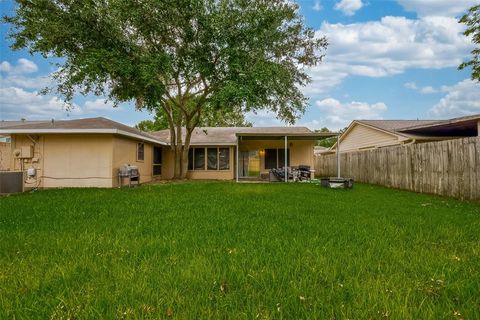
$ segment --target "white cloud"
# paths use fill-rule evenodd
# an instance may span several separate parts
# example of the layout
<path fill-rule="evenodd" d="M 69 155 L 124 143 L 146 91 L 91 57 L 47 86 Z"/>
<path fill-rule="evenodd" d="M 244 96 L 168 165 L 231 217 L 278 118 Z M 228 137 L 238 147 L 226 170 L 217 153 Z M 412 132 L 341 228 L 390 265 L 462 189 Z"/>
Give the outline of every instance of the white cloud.
<path fill-rule="evenodd" d="M 32 74 L 38 72 L 38 66 L 34 62 L 27 59 L 22 58 L 17 61 L 15 65 L 10 64 L 7 60 L 0 63 L 0 87 L 6 88 L 7 87 L 16 87 L 32 89 L 41 89 L 50 85 L 51 81 L 49 75 L 32 76 Z"/>
<path fill-rule="evenodd" d="M 371 104 L 364 102 L 359 102 L 355 101 L 344 103 L 332 98 L 326 98 L 328 99 L 318 100 L 314 103 L 323 115 L 320 121 L 320 127 L 326 126 L 328 129 L 337 130 L 346 127 L 353 119 L 382 119 L 383 115 L 387 111 L 387 106 L 382 102 Z"/>
<path fill-rule="evenodd" d="M 420 87 L 414 82 L 408 82 L 404 84 L 406 88 L 417 91 L 420 93 L 425 94 L 431 94 L 445 92 L 447 92 L 452 88 L 444 85 L 436 88 L 432 86 L 426 86 Z"/>
<path fill-rule="evenodd" d="M 464 80 L 459 82 L 455 85 L 450 87 L 443 87 L 443 90 L 447 91 L 447 94 L 434 106 L 429 111 L 429 116 L 436 118 L 448 118 L 457 117 L 474 114 L 480 114 L 480 83 L 467 79 Z"/>
<path fill-rule="evenodd" d="M 321 11 L 323 7 L 322 6 L 320 1 L 315 1 L 315 3 L 313 7 L 311 8 L 315 11 Z"/>
<path fill-rule="evenodd" d="M 105 101 L 104 99 L 97 99 L 92 101 L 90 100 L 85 102 L 84 107 L 85 111 L 113 111 L 113 103 L 109 101 Z M 120 109 L 121 108 L 116 108 L 116 110 Z"/>
<path fill-rule="evenodd" d="M 19 60 L 18 58 L 16 65 L 12 66 L 8 61 L 3 61 L 0 65 L 0 72 L 2 72 L 12 74 L 28 74 L 33 73 L 38 71 L 38 66 L 32 61 L 24 58 L 20 58 Z"/>
<path fill-rule="evenodd" d="M 10 72 L 12 68 L 11 64 L 7 61 L 2 61 L 4 62 L 0 63 L 0 72 Z"/>
<path fill-rule="evenodd" d="M 418 19 L 408 19 L 404 17 L 397 17 L 387 16 L 378 21 L 348 24 L 332 24 L 324 22 L 317 32 L 318 36 L 326 35 L 330 43 L 325 60 L 319 65 L 308 70 L 313 82 L 302 91 L 310 96 L 328 91 L 341 83 L 346 77 L 351 76 L 381 77 L 403 73 L 406 69 L 419 68 L 425 69 L 430 68 L 439 69 L 449 67 L 456 67 L 468 56 L 473 47 L 471 41 L 462 34 L 463 26 L 457 23 L 457 19 L 445 17 L 426 17 Z"/>
<path fill-rule="evenodd" d="M 477 4 L 478 4 L 478 0 L 398 0 L 399 4 L 406 10 L 416 12 L 420 16 L 436 15 L 439 16 L 455 16 L 463 13 L 467 11 L 467 9 Z"/>
<path fill-rule="evenodd" d="M 33 61 L 26 59 L 22 58 L 18 60 L 17 64 L 13 70 L 18 73 L 25 74 L 33 73 L 38 71 L 38 67 Z"/>
<path fill-rule="evenodd" d="M 363 6 L 362 0 L 342 0 L 336 4 L 334 8 L 336 9 L 334 10 L 338 10 L 340 11 L 344 14 L 348 16 L 352 16 L 356 13 L 355 12 L 362 8 Z"/>
<path fill-rule="evenodd" d="M 439 91 L 431 86 L 425 86 L 420 89 L 420 93 L 425 94 L 431 94 L 439 92 Z"/>
<path fill-rule="evenodd" d="M 0 90 L 0 118 L 3 120 L 17 120 L 25 117 L 27 120 L 59 118 L 64 118 L 69 115 L 77 115 L 82 113 L 82 110 L 75 106 L 68 112 L 65 108 L 63 101 L 53 96 L 46 96 L 40 95 L 36 92 L 30 92 L 21 88 L 11 87 L 2 87 Z"/>
<path fill-rule="evenodd" d="M 404 84 L 404 87 L 409 88 L 407 89 L 417 90 L 418 88 L 415 82 L 408 82 Z"/>

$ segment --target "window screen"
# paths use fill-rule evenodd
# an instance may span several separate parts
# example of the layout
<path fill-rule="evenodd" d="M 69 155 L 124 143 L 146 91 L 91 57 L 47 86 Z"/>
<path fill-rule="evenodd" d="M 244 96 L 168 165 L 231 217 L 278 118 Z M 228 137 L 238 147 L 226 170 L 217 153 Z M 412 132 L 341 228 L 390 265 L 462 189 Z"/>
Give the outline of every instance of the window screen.
<path fill-rule="evenodd" d="M 138 143 L 137 146 L 137 160 L 139 161 L 143 161 L 144 159 L 144 143 Z"/>
<path fill-rule="evenodd" d="M 161 175 L 162 156 L 162 148 L 160 147 L 156 147 L 156 145 L 153 149 L 153 175 Z"/>
<path fill-rule="evenodd" d="M 203 148 L 195 148 L 194 155 L 194 169 L 197 170 L 204 170 L 205 168 L 205 149 Z"/>
<path fill-rule="evenodd" d="M 218 149 L 216 148 L 208 148 L 207 151 L 207 169 L 210 170 L 217 170 L 218 166 Z"/>
<path fill-rule="evenodd" d="M 219 158 L 219 169 L 222 170 L 229 170 L 229 163 L 230 157 L 229 153 L 230 149 L 228 148 L 219 148 L 219 154 L 218 152 Z"/>
<path fill-rule="evenodd" d="M 278 167 L 284 167 L 285 165 L 285 149 L 278 149 Z M 290 153 L 288 148 L 287 151 L 287 166 L 290 166 Z"/>

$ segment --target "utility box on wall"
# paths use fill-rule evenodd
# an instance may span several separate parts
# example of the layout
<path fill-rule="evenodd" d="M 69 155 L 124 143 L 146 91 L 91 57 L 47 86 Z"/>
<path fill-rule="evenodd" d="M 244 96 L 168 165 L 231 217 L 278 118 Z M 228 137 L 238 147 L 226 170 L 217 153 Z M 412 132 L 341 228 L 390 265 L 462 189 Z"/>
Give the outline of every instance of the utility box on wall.
<path fill-rule="evenodd" d="M 14 157 L 17 158 L 33 158 L 34 153 L 34 149 L 33 146 L 21 146 L 20 149 L 15 149 L 13 152 Z"/>
<path fill-rule="evenodd" d="M 33 158 L 33 154 L 34 154 L 33 150 L 33 146 L 22 146 L 21 149 L 21 158 Z"/>

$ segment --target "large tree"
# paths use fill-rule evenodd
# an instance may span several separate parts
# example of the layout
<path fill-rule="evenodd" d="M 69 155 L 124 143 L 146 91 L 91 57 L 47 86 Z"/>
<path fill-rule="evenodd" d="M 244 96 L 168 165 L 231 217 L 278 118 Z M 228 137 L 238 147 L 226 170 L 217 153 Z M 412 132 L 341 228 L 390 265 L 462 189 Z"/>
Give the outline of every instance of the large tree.
<path fill-rule="evenodd" d="M 462 16 L 459 22 L 464 24 L 468 27 L 464 32 L 464 36 L 471 36 L 473 42 L 477 45 L 471 52 L 472 58 L 470 61 L 464 62 L 459 66 L 459 69 L 463 69 L 467 67 L 472 67 L 472 73 L 471 77 L 473 81 L 474 80 L 480 81 L 480 47 L 477 46 L 480 44 L 480 5 L 477 5 L 470 8 L 466 14 Z"/>
<path fill-rule="evenodd" d="M 253 124 L 245 120 L 244 114 L 240 108 L 236 107 L 230 109 L 216 108 L 209 105 L 203 106 L 202 114 L 197 126 L 202 127 L 249 127 Z M 169 127 L 169 123 L 165 113 L 162 109 L 158 109 L 153 112 L 155 112 L 153 120 L 143 120 L 136 125 L 137 128 L 143 131 L 156 131 L 170 128 Z"/>
<path fill-rule="evenodd" d="M 310 82 L 305 68 L 321 62 L 328 41 L 305 26 L 296 4 L 288 0 L 40 0 L 18 0 L 14 15 L 3 19 L 12 25 L 10 36 L 13 40 L 12 49 L 27 48 L 46 57 L 62 57 L 63 62 L 54 76 L 58 84 L 55 90 L 70 102 L 75 93 L 105 95 L 116 103 L 134 100 L 138 109 L 163 110 L 168 122 L 175 159 L 174 178 L 184 178 L 187 170 L 188 152 L 192 131 L 200 121 L 207 105 L 230 110 L 236 107 L 246 112 L 267 109 L 276 113 L 278 118 L 290 124 L 305 110 L 307 100 L 298 88 Z M 181 126 L 186 127 L 186 136 L 182 136 Z"/>

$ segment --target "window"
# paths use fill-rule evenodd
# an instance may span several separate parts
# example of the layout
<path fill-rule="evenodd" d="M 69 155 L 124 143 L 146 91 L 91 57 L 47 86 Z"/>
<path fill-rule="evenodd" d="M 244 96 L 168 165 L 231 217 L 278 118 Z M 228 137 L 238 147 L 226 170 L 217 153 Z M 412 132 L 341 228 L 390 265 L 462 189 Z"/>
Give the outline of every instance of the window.
<path fill-rule="evenodd" d="M 194 149 L 192 148 L 189 149 L 188 158 L 188 170 L 193 170 L 193 167 Z"/>
<path fill-rule="evenodd" d="M 211 148 L 190 148 L 188 156 L 188 170 L 230 170 L 230 148 Z"/>
<path fill-rule="evenodd" d="M 228 148 L 219 148 L 219 170 L 229 170 L 230 168 L 229 164 L 230 158 L 230 149 Z"/>
<path fill-rule="evenodd" d="M 270 169 L 277 168 L 277 149 L 265 149 L 265 169 Z"/>
<path fill-rule="evenodd" d="M 207 151 L 207 169 L 210 170 L 217 170 L 218 168 L 218 149 L 216 148 L 208 148 Z"/>
<path fill-rule="evenodd" d="M 205 170 L 205 149 L 203 148 L 195 148 L 194 151 L 194 169 L 197 170 Z"/>
<path fill-rule="evenodd" d="M 162 148 L 160 147 L 154 146 L 153 151 L 153 174 L 154 176 L 161 175 L 162 155 Z"/>
<path fill-rule="evenodd" d="M 137 161 L 144 161 L 144 143 L 142 142 L 138 143 L 137 144 Z"/>
<path fill-rule="evenodd" d="M 265 149 L 265 169 L 279 168 L 285 166 L 285 149 Z M 287 161 L 288 161 L 287 165 L 289 165 L 290 161 L 290 153 L 288 148 L 287 150 Z"/>

